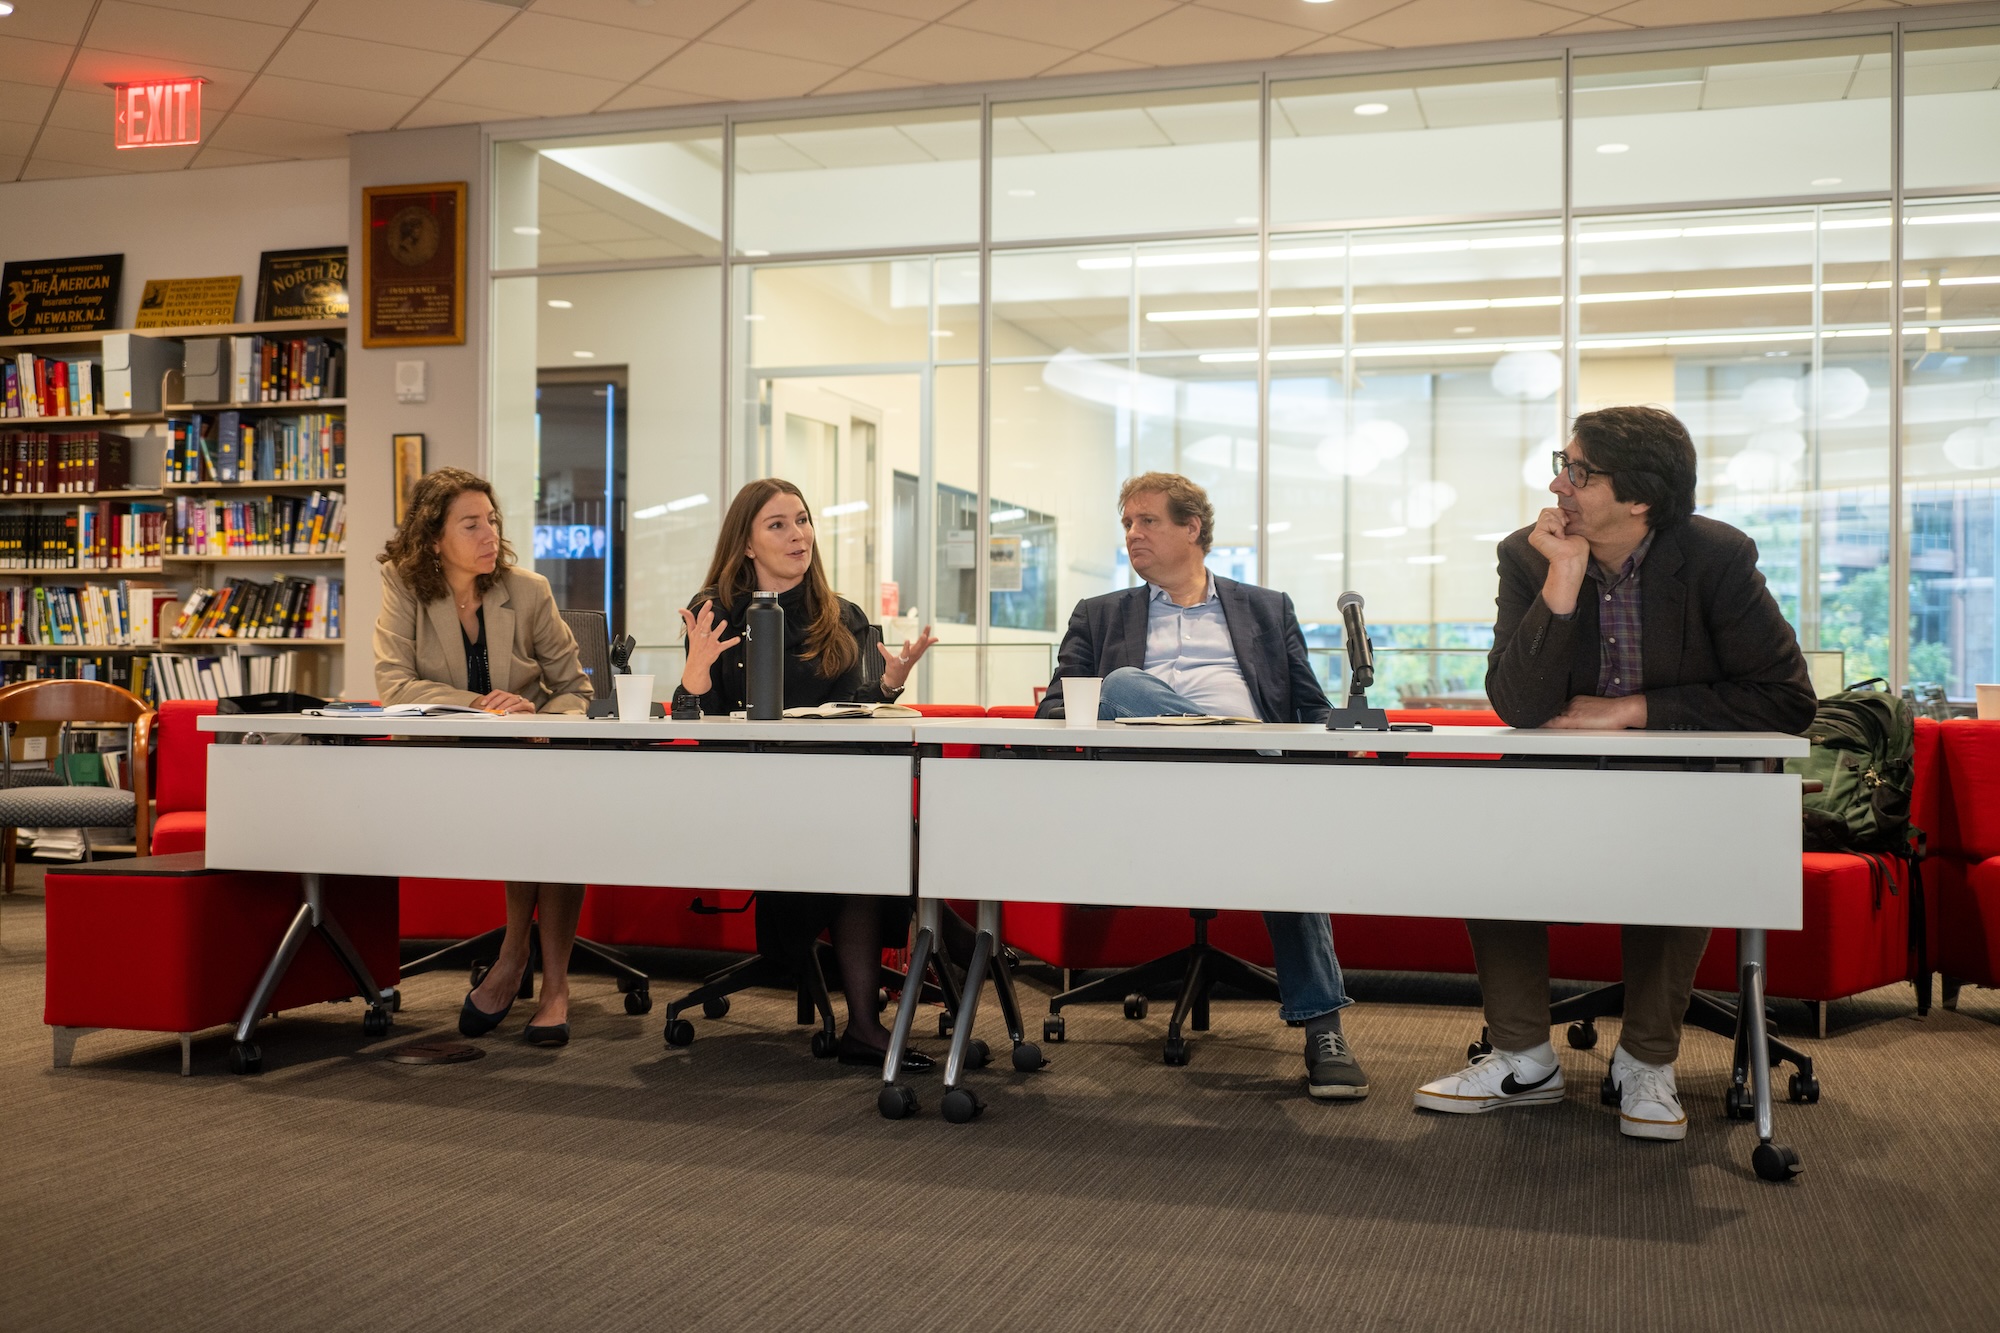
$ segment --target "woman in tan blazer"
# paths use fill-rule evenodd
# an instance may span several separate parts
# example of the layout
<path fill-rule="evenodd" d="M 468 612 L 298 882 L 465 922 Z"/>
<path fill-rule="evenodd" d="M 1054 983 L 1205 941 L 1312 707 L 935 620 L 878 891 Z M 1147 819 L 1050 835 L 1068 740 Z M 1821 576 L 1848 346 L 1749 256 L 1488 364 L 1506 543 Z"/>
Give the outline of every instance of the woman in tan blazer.
<path fill-rule="evenodd" d="M 547 579 L 514 566 L 491 483 L 463 469 L 443 468 L 420 479 L 402 523 L 381 554 L 383 605 L 374 632 L 377 690 L 382 703 L 455 703 L 507 713 L 583 713 L 593 692 L 573 636 L 560 617 Z M 484 1036 L 506 1019 L 529 961 L 531 926 L 538 920 L 544 973 L 540 1005 L 523 1034 L 531 1044 L 559 1046 L 568 1042 L 568 965 L 584 895 L 581 884 L 508 883 L 506 930 L 497 961 L 464 1001 L 458 1025 L 465 1036 Z"/>

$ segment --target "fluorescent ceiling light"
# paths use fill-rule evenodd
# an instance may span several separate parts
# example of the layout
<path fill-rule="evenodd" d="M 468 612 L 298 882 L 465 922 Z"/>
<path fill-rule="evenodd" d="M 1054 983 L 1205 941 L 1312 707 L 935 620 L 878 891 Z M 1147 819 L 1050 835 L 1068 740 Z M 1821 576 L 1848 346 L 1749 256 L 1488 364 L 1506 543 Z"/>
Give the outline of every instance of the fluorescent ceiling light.
<path fill-rule="evenodd" d="M 1448 557 L 1442 554 L 1434 554 L 1406 557 L 1406 562 L 1415 565 L 1438 565 L 1446 562 Z"/>
<path fill-rule="evenodd" d="M 939 329 L 932 329 L 929 336 L 940 338 L 945 338 L 955 336 L 954 331 Z"/>
<path fill-rule="evenodd" d="M 1317 553 L 1312 558 L 1319 561 L 1336 562 L 1344 561 L 1344 554 L 1339 552 Z"/>
<path fill-rule="evenodd" d="M 666 503 L 662 508 L 667 512 L 678 512 L 710 503 L 710 498 L 704 493 L 699 493 L 674 500 Z"/>
<path fill-rule="evenodd" d="M 1278 522 L 1266 524 L 1265 531 L 1272 534 L 1282 533 L 1290 530 L 1292 526 L 1291 522 Z"/>
<path fill-rule="evenodd" d="M 546 304 L 551 308 L 558 309 L 570 309 L 574 307 L 571 301 L 562 299 L 549 299 Z"/>
<path fill-rule="evenodd" d="M 1813 179 L 1810 184 L 1817 187 L 1822 186 L 1834 186 L 1843 183 L 1842 177 L 1823 177 Z"/>
<path fill-rule="evenodd" d="M 669 506 L 662 504 L 652 506 L 636 511 L 633 515 L 634 520 L 647 520 L 662 517 L 669 512 Z"/>
<path fill-rule="evenodd" d="M 1360 535 L 1373 539 L 1391 539 L 1405 535 L 1408 531 L 1407 527 L 1397 526 L 1362 531 Z"/>
<path fill-rule="evenodd" d="M 1260 220 L 1257 216 L 1246 216 L 1234 218 L 1235 225 L 1246 226 L 1257 226 Z"/>
<path fill-rule="evenodd" d="M 577 350 L 572 353 L 573 357 L 580 359 L 594 359 L 596 355 L 595 351 Z"/>
<path fill-rule="evenodd" d="M 989 517 L 989 523 L 1002 523 L 1016 521 L 1026 517 L 1026 509 L 1017 507 L 999 510 L 992 512 Z"/>
<path fill-rule="evenodd" d="M 1371 117 L 1387 113 L 1390 108 L 1385 104 L 1377 102 L 1359 104 L 1352 109 L 1357 116 Z"/>
<path fill-rule="evenodd" d="M 1603 155 L 1612 155 L 1621 154 L 1629 151 L 1629 145 L 1622 143 L 1607 143 L 1596 146 L 1596 152 Z"/>
<path fill-rule="evenodd" d="M 764 257 L 770 254 L 769 250 L 761 249 L 746 249 L 741 252 L 747 257 Z"/>
<path fill-rule="evenodd" d="M 524 236 L 537 236 L 541 234 L 541 229 L 537 226 L 516 226 L 512 228 L 513 234 Z"/>
<path fill-rule="evenodd" d="M 834 517 L 863 512 L 870 508 L 866 501 L 851 501 L 826 507 L 821 511 L 822 517 Z"/>
<path fill-rule="evenodd" d="M 1474 534 L 1473 539 L 1482 542 L 1498 542 L 1511 535 L 1511 531 Z"/>

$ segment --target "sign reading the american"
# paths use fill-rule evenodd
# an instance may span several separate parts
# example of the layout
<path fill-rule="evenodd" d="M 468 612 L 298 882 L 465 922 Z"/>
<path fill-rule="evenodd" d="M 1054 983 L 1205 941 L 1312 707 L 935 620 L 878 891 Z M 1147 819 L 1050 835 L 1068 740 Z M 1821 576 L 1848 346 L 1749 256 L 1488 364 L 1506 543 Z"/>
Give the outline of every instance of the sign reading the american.
<path fill-rule="evenodd" d="M 7 263 L 0 273 L 0 288 L 5 295 L 4 333 L 10 335 L 95 331 L 116 326 L 123 254 Z"/>
<path fill-rule="evenodd" d="M 109 85 L 114 92 L 114 144 L 117 149 L 194 145 L 201 141 L 201 86 L 208 80 L 200 77 L 181 78 Z"/>

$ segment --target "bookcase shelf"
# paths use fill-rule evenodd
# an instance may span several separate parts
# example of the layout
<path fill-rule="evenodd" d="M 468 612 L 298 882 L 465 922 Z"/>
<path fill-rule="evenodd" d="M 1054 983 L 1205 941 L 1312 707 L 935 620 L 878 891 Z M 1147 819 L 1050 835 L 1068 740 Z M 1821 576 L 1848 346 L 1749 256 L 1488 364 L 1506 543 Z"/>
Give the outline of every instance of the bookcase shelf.
<path fill-rule="evenodd" d="M 81 424 L 161 424 L 167 419 L 164 412 L 154 413 L 126 413 L 59 416 L 15 417 L 0 417 L 0 430 L 30 429 L 35 430 L 62 429 Z"/>
<path fill-rule="evenodd" d="M 138 575 L 161 575 L 164 571 L 162 565 L 116 569 L 78 568 L 56 569 L 0 569 L 0 577 L 64 582 L 79 579 L 101 579 L 116 580 Z"/>
<path fill-rule="evenodd" d="M 346 558 L 345 553 L 296 554 L 280 554 L 258 555 L 241 554 L 235 555 L 179 555 L 169 554 L 162 557 L 164 564 L 192 564 L 199 565 L 241 563 L 246 564 L 258 564 L 288 562 L 343 563 Z"/>
<path fill-rule="evenodd" d="M 71 505 L 99 501 L 161 499 L 164 493 L 158 489 L 125 489 L 90 492 L 78 492 L 0 493 L 0 504 L 48 504 Z"/>
<path fill-rule="evenodd" d="M 232 324 L 174 328 L 116 329 L 82 332 L 19 335 L 0 337 L 0 350 L 31 350 L 42 347 L 73 346 L 100 342 L 109 334 L 132 333 L 145 337 L 180 339 L 255 334 L 345 333 L 348 321 L 344 319 L 291 321 L 263 321 Z"/>
<path fill-rule="evenodd" d="M 290 650 L 345 647 L 345 639 L 250 639 L 228 638 L 163 639 L 153 644 L 115 646 L 83 644 L 0 644 L 0 656 L 12 653 L 81 657 L 154 653 L 173 648 L 226 647 L 253 647 Z"/>
<path fill-rule="evenodd" d="M 256 481 L 250 482 L 165 483 L 160 491 L 151 494 L 208 493 L 249 493 L 300 490 L 324 490 L 345 489 L 346 478 L 317 480 Z"/>
<path fill-rule="evenodd" d="M 344 396 L 309 400 L 267 401 L 237 403 L 167 404 L 163 410 L 164 414 L 175 415 L 228 411 L 245 412 L 252 411 L 278 414 L 307 413 L 329 408 L 343 408 L 347 405 Z"/>

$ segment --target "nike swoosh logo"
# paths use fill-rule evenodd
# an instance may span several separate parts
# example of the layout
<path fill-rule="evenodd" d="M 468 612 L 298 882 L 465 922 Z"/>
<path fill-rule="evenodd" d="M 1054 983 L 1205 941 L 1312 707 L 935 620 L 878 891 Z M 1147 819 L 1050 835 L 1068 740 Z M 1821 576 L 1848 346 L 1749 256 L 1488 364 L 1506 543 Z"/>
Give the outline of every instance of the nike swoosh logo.
<path fill-rule="evenodd" d="M 1511 1071 L 1503 1079 L 1500 1089 L 1503 1094 L 1511 1096 L 1532 1091 L 1542 1087 L 1550 1082 L 1559 1070 L 1553 1069 L 1546 1075 L 1531 1083 L 1521 1084 Z"/>

